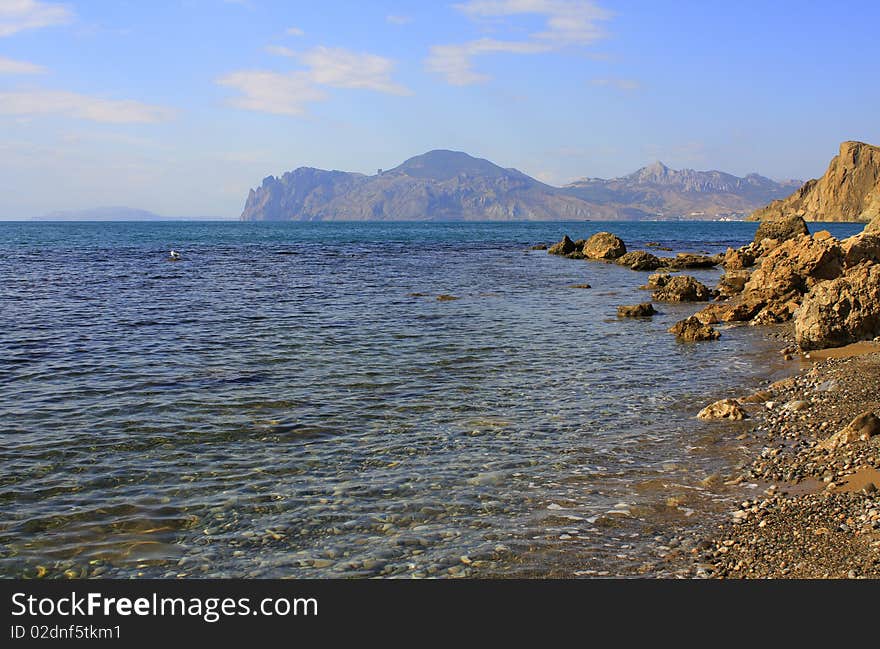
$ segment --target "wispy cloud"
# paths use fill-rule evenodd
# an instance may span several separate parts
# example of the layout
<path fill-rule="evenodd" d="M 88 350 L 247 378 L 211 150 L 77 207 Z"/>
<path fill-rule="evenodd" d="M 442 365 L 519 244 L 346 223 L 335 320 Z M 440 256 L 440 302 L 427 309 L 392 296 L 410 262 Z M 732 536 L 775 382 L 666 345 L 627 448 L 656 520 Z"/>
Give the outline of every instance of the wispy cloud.
<path fill-rule="evenodd" d="M 400 25 L 404 25 L 409 24 L 413 22 L 413 18 L 411 16 L 403 15 L 398 15 L 392 14 L 386 16 L 386 20 L 389 24 Z"/>
<path fill-rule="evenodd" d="M 466 85 L 488 81 L 489 76 L 474 71 L 472 60 L 476 56 L 494 53 L 534 54 L 555 51 L 571 46 L 591 44 L 605 35 L 599 24 L 611 18 L 611 13 L 589 0 L 471 0 L 453 6 L 474 20 L 495 20 L 532 15 L 541 17 L 544 21 L 543 29 L 530 34 L 524 39 L 508 40 L 484 38 L 463 43 L 432 46 L 426 62 L 428 69 L 443 76 L 452 85 Z"/>
<path fill-rule="evenodd" d="M 294 57 L 297 55 L 295 51 L 285 46 L 270 45 L 265 47 L 265 51 L 269 53 L 277 56 L 290 57 Z"/>
<path fill-rule="evenodd" d="M 291 27 L 286 30 L 286 34 L 297 37 L 305 35 L 305 31 L 297 27 Z"/>
<path fill-rule="evenodd" d="M 67 23 L 73 18 L 73 12 L 66 6 L 61 4 L 41 2 L 37 0 L 0 0 L 0 37 L 9 36 L 25 30 L 42 28 Z"/>
<path fill-rule="evenodd" d="M 311 102 L 320 101 L 326 98 L 326 93 L 316 86 L 306 72 L 280 73 L 257 70 L 235 72 L 218 79 L 217 84 L 240 91 L 241 95 L 230 99 L 230 104 L 241 109 L 276 114 L 299 116 L 305 113 L 306 105 Z"/>
<path fill-rule="evenodd" d="M 247 110 L 296 116 L 304 114 L 308 103 L 324 100 L 328 96 L 323 87 L 367 90 L 396 95 L 407 95 L 412 93 L 409 89 L 393 81 L 392 76 L 394 65 L 392 60 L 374 54 L 353 52 L 342 48 L 316 47 L 300 53 L 278 46 L 271 46 L 266 49 L 273 54 L 297 58 L 305 69 L 285 73 L 263 70 L 250 70 L 233 72 L 216 81 L 220 85 L 238 90 L 242 94 L 229 100 L 232 105 Z"/>
<path fill-rule="evenodd" d="M 640 89 L 641 85 L 638 81 L 630 79 L 612 78 L 605 78 L 603 79 L 592 79 L 591 84 L 598 86 L 612 87 L 619 90 L 628 91 L 635 91 Z"/>
<path fill-rule="evenodd" d="M 14 75 L 37 74 L 41 74 L 46 72 L 46 68 L 42 66 L 28 62 L 15 60 L 0 56 L 0 75 Z"/>
<path fill-rule="evenodd" d="M 316 83 L 338 88 L 366 89 L 389 94 L 402 95 L 411 94 L 408 89 L 392 81 L 391 76 L 394 66 L 393 60 L 373 54 L 353 52 L 342 48 L 331 48 L 319 46 L 304 53 L 298 57 L 309 69 L 310 76 Z"/>
<path fill-rule="evenodd" d="M 24 117 L 54 115 L 105 123 L 152 123 L 166 121 L 172 118 L 175 113 L 171 109 L 130 100 L 112 100 L 70 92 L 49 90 L 0 92 L 0 114 Z"/>

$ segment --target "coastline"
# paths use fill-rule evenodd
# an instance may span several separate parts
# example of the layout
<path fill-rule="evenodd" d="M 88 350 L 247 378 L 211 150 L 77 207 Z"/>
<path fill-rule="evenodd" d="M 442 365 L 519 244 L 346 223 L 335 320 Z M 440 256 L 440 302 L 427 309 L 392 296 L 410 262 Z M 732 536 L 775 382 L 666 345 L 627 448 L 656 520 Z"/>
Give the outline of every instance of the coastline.
<path fill-rule="evenodd" d="M 873 412 L 880 404 L 880 390 L 873 379 L 880 370 L 880 353 L 861 343 L 849 356 L 839 351 L 817 360 L 803 356 L 806 366 L 790 378 L 773 383 L 753 394 L 747 407 L 755 421 L 747 434 L 754 458 L 731 481 L 757 486 L 752 497 L 745 499 L 729 518 L 699 541 L 694 554 L 693 577 L 732 578 L 880 578 L 880 456 L 880 435 L 833 444 L 827 440 L 864 412 Z"/>

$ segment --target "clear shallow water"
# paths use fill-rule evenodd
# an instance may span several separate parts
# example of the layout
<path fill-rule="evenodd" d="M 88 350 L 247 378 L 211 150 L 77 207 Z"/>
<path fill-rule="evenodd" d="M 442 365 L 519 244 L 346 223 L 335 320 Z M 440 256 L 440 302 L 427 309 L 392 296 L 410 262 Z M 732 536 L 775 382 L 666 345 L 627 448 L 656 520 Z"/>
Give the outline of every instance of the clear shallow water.
<path fill-rule="evenodd" d="M 696 309 L 695 305 L 658 305 L 663 314 L 646 321 L 616 319 L 616 306 L 650 299 L 638 288 L 648 275 L 601 263 L 560 259 L 526 247 L 608 229 L 622 236 L 631 249 L 655 240 L 678 250 L 714 252 L 749 241 L 756 226 L 743 223 L 568 223 L 484 224 L 0 223 L 0 574 L 198 576 L 550 575 L 585 569 L 624 573 L 645 562 L 651 538 L 687 522 L 692 509 L 713 498 L 698 482 L 732 461 L 721 430 L 698 425 L 692 417 L 707 400 L 736 393 L 779 367 L 774 345 L 760 328 L 729 328 L 718 343 L 682 345 L 664 330 Z M 842 224 L 828 228 L 840 237 L 861 226 Z M 717 270 L 692 273 L 714 284 Z M 167 261 L 170 248 L 182 251 L 182 262 Z M 568 288 L 588 281 L 590 291 Z"/>

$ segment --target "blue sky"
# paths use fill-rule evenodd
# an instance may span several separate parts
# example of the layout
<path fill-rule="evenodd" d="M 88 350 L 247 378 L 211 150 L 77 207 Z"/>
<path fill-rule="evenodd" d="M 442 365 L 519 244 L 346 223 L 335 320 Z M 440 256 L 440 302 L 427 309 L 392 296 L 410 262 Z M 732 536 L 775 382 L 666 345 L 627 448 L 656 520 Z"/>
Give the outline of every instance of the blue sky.
<path fill-rule="evenodd" d="M 842 140 L 855 139 L 880 144 L 877 26 L 880 22 L 880 2 L 755 2 L 583 0 L 461 0 L 449 2 L 219 0 L 89 1 L 0 0 L 0 218 L 27 218 L 53 210 L 124 204 L 175 216 L 238 216 L 248 191 L 265 177 L 304 165 L 371 173 L 433 148 L 461 149 L 558 185 L 583 176 L 610 177 L 626 174 L 658 158 L 674 168 L 718 169 L 741 175 L 754 171 L 776 178 L 820 176 Z"/>

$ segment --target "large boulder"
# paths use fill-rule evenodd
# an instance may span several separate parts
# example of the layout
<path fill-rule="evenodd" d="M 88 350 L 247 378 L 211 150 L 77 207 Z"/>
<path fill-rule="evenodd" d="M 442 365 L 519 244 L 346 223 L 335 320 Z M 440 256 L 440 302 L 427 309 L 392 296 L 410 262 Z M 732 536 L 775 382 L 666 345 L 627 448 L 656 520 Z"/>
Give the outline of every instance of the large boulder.
<path fill-rule="evenodd" d="M 851 268 L 863 262 L 867 261 L 871 263 L 876 263 L 880 262 L 880 233 L 876 234 L 864 232 L 841 241 L 841 247 L 843 254 L 843 262 L 845 268 Z"/>
<path fill-rule="evenodd" d="M 818 282 L 839 277 L 843 272 L 843 252 L 838 242 L 832 237 L 814 237 L 805 235 L 789 240 L 777 247 L 764 257 L 760 265 L 752 274 L 749 281 L 745 287 L 745 291 L 770 289 L 780 294 L 796 291 L 803 293 Z"/>
<path fill-rule="evenodd" d="M 702 323 L 694 316 L 690 317 L 678 322 L 667 331 L 676 335 L 679 340 L 688 342 L 714 340 L 720 338 L 720 334 L 715 329 L 708 325 Z"/>
<path fill-rule="evenodd" d="M 809 233 L 806 223 L 801 216 L 789 216 L 787 217 L 765 221 L 760 224 L 756 232 L 754 239 L 754 244 L 761 244 L 765 239 L 774 240 L 780 243 Z"/>
<path fill-rule="evenodd" d="M 617 312 L 618 317 L 648 317 L 653 316 L 656 312 L 651 303 L 647 302 L 636 305 L 626 305 L 618 307 Z"/>
<path fill-rule="evenodd" d="M 863 340 L 872 339 L 880 334 L 880 265 L 863 264 L 854 268 L 845 275 L 834 280 L 817 284 L 805 297 L 795 320 L 795 332 L 797 343 L 805 350 L 840 346 Z"/>
<path fill-rule="evenodd" d="M 679 302 L 708 301 L 714 297 L 713 291 L 692 277 L 685 275 L 670 277 L 663 286 L 657 289 L 653 294 L 653 298 L 658 301 Z"/>
<path fill-rule="evenodd" d="M 623 266 L 626 266 L 635 271 L 646 271 L 655 270 L 661 266 L 662 264 L 659 258 L 652 254 L 644 251 L 630 251 L 616 259 L 616 263 Z"/>
<path fill-rule="evenodd" d="M 699 321 L 705 324 L 714 324 L 722 322 L 744 322 L 754 319 L 768 304 L 767 299 L 756 292 L 740 296 L 723 303 L 712 303 L 694 315 Z"/>
<path fill-rule="evenodd" d="M 590 237 L 585 243 L 582 250 L 583 255 L 588 259 L 601 260 L 613 260 L 623 256 L 627 252 L 625 244 L 620 238 L 613 234 L 608 232 L 599 232 Z"/>
<path fill-rule="evenodd" d="M 745 270 L 728 270 L 720 279 L 715 289 L 722 298 L 730 298 L 743 292 L 750 275 L 749 271 Z"/>
<path fill-rule="evenodd" d="M 577 247 L 573 241 L 566 235 L 564 235 L 563 239 L 559 242 L 553 245 L 548 249 L 548 253 L 550 254 L 566 256 L 574 253 L 577 249 Z"/>

